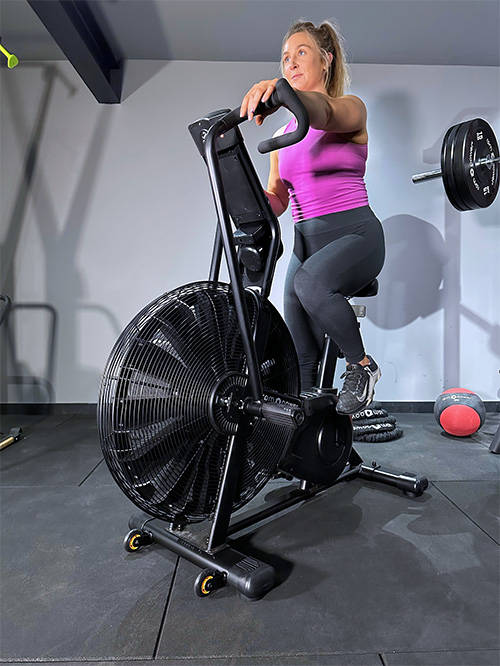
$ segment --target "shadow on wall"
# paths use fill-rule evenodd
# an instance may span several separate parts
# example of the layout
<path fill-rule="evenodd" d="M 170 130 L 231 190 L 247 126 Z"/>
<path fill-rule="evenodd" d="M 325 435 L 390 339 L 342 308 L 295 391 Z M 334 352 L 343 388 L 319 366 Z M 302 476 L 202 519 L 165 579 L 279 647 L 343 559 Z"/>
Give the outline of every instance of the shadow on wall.
<path fill-rule="evenodd" d="M 443 235 L 431 222 L 406 214 L 397 215 L 382 221 L 385 233 L 387 250 L 386 263 L 379 278 L 380 286 L 379 296 L 369 304 L 367 316 L 378 326 L 385 329 L 403 328 L 417 319 L 427 317 L 443 308 L 443 374 L 445 387 L 460 384 L 461 339 L 461 319 L 466 318 L 488 334 L 490 351 L 500 356 L 500 329 L 461 303 L 461 258 L 463 251 L 462 233 L 463 215 L 448 202 L 443 187 L 444 207 L 444 231 Z M 498 111 L 488 107 L 467 108 L 460 111 L 438 132 L 432 146 L 415 148 L 417 120 L 414 106 L 407 95 L 395 91 L 379 98 L 373 107 L 374 124 L 379 128 L 374 139 L 380 148 L 375 153 L 372 186 L 403 203 L 408 195 L 410 200 L 414 195 L 409 156 L 422 151 L 422 163 L 433 169 L 439 163 L 443 138 L 449 127 L 480 116 L 492 125 L 498 116 Z M 498 214 L 482 211 L 476 217 L 484 226 L 498 225 Z M 391 168 L 387 168 L 386 160 L 389 153 Z"/>
<path fill-rule="evenodd" d="M 55 381 L 55 366 L 58 316 L 55 308 L 45 303 L 13 303 L 3 324 L 2 337 L 2 368 L 9 368 L 8 374 L 3 372 L 0 384 L 0 402 L 5 403 L 9 402 L 9 387 L 14 387 L 19 402 L 53 403 L 55 399 L 54 385 Z M 37 311 L 48 315 L 48 325 L 42 327 L 47 330 L 44 336 L 38 326 L 36 328 L 39 338 L 46 338 L 47 347 L 43 360 L 44 373 L 39 376 L 33 374 L 27 364 L 20 360 L 13 332 L 22 328 L 22 322 L 16 322 L 16 313 Z"/>
<path fill-rule="evenodd" d="M 111 107 L 100 108 L 88 145 L 79 180 L 65 221 L 61 225 L 47 179 L 41 146 L 55 81 L 59 80 L 65 86 L 69 99 L 77 91 L 55 65 L 32 65 L 40 69 L 44 83 L 33 128 L 28 127 L 22 113 L 23 106 L 13 80 L 6 80 L 6 102 L 11 106 L 12 130 L 19 144 L 27 146 L 11 213 L 1 249 L 2 269 L 1 291 L 7 294 L 13 301 L 12 311 L 2 333 L 6 342 L 2 347 L 1 402 L 54 402 L 56 398 L 56 361 L 75 386 L 98 385 L 100 373 L 77 365 L 78 314 L 81 309 L 97 309 L 90 304 L 82 303 L 83 291 L 82 277 L 77 267 L 76 256 L 88 213 L 88 207 L 97 178 L 111 118 Z M 17 301 L 18 277 L 15 269 L 16 257 L 29 206 L 32 210 L 34 223 L 38 226 L 40 246 L 34 251 L 44 256 L 46 283 L 40 287 L 40 294 L 45 294 L 44 302 L 22 303 Z M 32 342 L 37 354 L 36 365 L 44 367 L 44 376 L 36 376 L 25 359 L 20 358 L 20 342 L 23 338 Z M 48 324 L 44 321 L 39 329 L 35 311 L 49 313 Z M 103 312 L 117 333 L 121 329 L 111 313 Z M 47 340 L 47 352 L 43 352 L 38 344 L 42 340 Z M 63 333 L 56 338 L 58 328 Z"/>
<path fill-rule="evenodd" d="M 378 326 L 385 329 L 398 329 L 406 326 L 420 317 L 427 317 L 442 308 L 444 268 L 449 258 L 449 253 L 442 235 L 435 226 L 423 219 L 407 214 L 401 214 L 382 220 L 386 241 L 386 261 L 379 279 L 380 287 L 378 296 L 370 302 L 366 315 Z M 370 113 L 377 131 L 373 139 L 377 147 L 371 174 L 371 187 L 400 203 L 414 195 L 413 184 L 407 170 L 411 168 L 408 156 L 415 153 L 417 119 L 415 113 L 415 106 L 409 96 L 399 91 L 391 91 L 378 98 Z M 436 157 L 433 151 L 423 151 L 430 160 L 439 160 L 439 150 Z"/>
<path fill-rule="evenodd" d="M 383 223 L 388 250 L 385 266 L 379 278 L 380 288 L 380 296 L 374 299 L 370 304 L 367 315 L 377 326 L 386 329 L 395 329 L 402 328 L 420 317 L 426 317 L 441 309 L 443 302 L 443 292 L 442 285 L 444 274 L 444 267 L 449 257 L 445 242 L 439 231 L 431 224 L 422 219 L 409 215 L 399 215 L 386 219 Z"/>
<path fill-rule="evenodd" d="M 123 103 L 150 80 L 154 78 L 160 71 L 168 65 L 168 62 L 154 61 L 125 61 L 123 65 L 124 69 L 122 96 L 121 102 Z"/>

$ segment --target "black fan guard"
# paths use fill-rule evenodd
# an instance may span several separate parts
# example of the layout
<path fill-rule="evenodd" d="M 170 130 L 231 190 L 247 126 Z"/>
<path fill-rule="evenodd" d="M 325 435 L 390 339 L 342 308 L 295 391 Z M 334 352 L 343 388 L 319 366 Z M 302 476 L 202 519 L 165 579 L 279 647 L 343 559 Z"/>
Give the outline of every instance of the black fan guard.
<path fill-rule="evenodd" d="M 192 523 L 210 518 L 214 512 L 229 443 L 236 426 L 216 405 L 214 397 L 242 393 L 246 384 L 246 362 L 232 293 L 228 284 L 217 282 L 196 282 L 178 288 L 157 298 L 139 313 L 124 330 L 111 352 L 101 382 L 98 405 L 98 427 L 104 458 L 119 487 L 137 506 L 152 516 L 173 522 Z M 256 495 L 274 472 L 291 438 L 292 430 L 255 418 L 248 440 L 233 510 L 239 509 Z M 261 367 L 263 387 L 280 393 L 298 395 L 299 375 L 296 353 L 289 331 L 276 309 L 267 301 L 271 314 L 271 323 Z M 253 328 L 257 319 L 259 304 L 257 295 L 247 289 L 246 303 Z"/>

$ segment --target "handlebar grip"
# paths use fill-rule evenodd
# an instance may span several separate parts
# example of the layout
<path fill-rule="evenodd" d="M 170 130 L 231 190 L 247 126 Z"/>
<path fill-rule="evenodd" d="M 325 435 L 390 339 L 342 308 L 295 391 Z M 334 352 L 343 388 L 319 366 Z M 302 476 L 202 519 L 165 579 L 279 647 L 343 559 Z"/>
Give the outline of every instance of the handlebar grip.
<path fill-rule="evenodd" d="M 289 83 L 283 77 L 277 81 L 275 89 L 268 100 L 264 103 L 260 102 L 255 111 L 255 115 L 264 114 L 283 106 L 290 110 L 297 119 L 297 129 L 292 132 L 268 139 L 258 144 L 258 151 L 262 154 L 267 153 L 299 142 L 305 137 L 309 129 L 310 122 L 307 110 Z"/>
<path fill-rule="evenodd" d="M 268 100 L 264 103 L 260 102 L 254 113 L 256 115 L 267 114 L 283 106 L 290 110 L 297 120 L 297 128 L 292 132 L 268 139 L 258 144 L 258 151 L 263 154 L 297 143 L 305 137 L 309 129 L 310 124 L 308 112 L 295 92 L 286 79 L 282 78 L 277 81 L 275 89 Z M 245 121 L 247 117 L 240 117 L 240 108 L 236 108 L 225 115 L 217 125 L 217 133 L 226 132 Z"/>

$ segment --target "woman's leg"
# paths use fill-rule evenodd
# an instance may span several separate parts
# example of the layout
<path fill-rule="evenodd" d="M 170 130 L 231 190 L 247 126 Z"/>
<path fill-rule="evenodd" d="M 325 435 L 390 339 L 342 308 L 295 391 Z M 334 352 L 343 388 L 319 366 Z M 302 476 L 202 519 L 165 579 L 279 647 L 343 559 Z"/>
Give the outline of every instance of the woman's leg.
<path fill-rule="evenodd" d="M 384 254 L 378 247 L 373 247 L 361 236 L 352 234 L 333 241 L 313 255 L 299 266 L 294 275 L 294 291 L 300 303 L 318 328 L 328 334 L 341 348 L 348 363 L 358 363 L 366 356 L 356 317 L 347 297 L 357 292 L 377 276 L 383 264 Z"/>
<path fill-rule="evenodd" d="M 380 371 L 376 363 L 370 357 L 366 357 L 357 320 L 351 306 L 346 297 L 354 294 L 378 275 L 383 265 L 385 254 L 383 235 L 377 241 L 377 233 L 358 234 L 354 233 L 342 237 L 329 243 L 309 257 L 295 272 L 293 285 L 298 299 L 318 329 L 325 332 L 337 343 L 344 353 L 348 364 L 344 386 L 340 393 L 337 410 L 343 413 L 354 413 L 370 403 L 373 397 L 374 386 L 380 375 Z M 367 360 L 369 364 L 359 365 Z"/>
<path fill-rule="evenodd" d="M 295 275 L 302 264 L 295 254 L 292 254 L 286 277 L 284 295 L 284 306 L 285 320 L 293 338 L 298 355 L 301 380 L 301 389 L 306 390 L 315 385 L 318 365 L 323 347 L 324 331 L 317 326 L 308 314 L 299 300 L 295 292 L 294 281 Z"/>

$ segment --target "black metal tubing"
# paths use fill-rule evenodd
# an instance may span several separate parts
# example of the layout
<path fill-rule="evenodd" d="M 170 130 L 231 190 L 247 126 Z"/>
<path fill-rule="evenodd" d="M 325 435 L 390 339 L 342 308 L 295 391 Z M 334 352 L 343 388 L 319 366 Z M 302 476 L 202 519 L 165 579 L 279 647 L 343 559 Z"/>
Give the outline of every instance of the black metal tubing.
<path fill-rule="evenodd" d="M 236 534 L 263 521 L 264 520 L 278 514 L 295 505 L 304 502 L 318 494 L 334 486 L 341 482 L 346 481 L 359 476 L 359 466 L 345 472 L 330 484 L 322 486 L 313 485 L 305 490 L 296 487 L 283 497 L 271 502 L 265 508 L 249 512 L 238 520 L 230 525 L 227 532 L 228 536 Z"/>
<path fill-rule="evenodd" d="M 234 224 L 242 235 L 247 233 L 248 225 L 259 224 L 265 229 L 266 259 L 264 267 L 255 277 L 247 274 L 243 266 L 239 264 L 243 287 L 250 286 L 257 288 L 265 298 L 269 297 L 280 250 L 281 233 L 279 223 L 266 196 L 240 133 L 236 133 L 232 127 L 234 135 L 241 138 L 228 149 L 221 140 L 217 140 L 217 158 L 223 178 L 223 198 L 225 207 Z M 222 240 L 220 232 L 220 221 L 218 221 L 210 271 L 210 281 L 216 281 L 219 275 L 222 250 Z M 254 202 L 255 209 L 245 211 L 246 219 L 244 219 L 238 207 L 238 199 L 246 196 Z M 235 121 L 242 122 L 239 116 L 230 111 L 227 115 L 230 123 Z M 241 191 L 241 175 L 246 182 L 245 191 Z M 227 125 L 228 119 L 221 116 L 220 120 Z M 232 169 L 236 169 L 236 177 L 231 176 Z M 206 160 L 206 145 L 203 155 Z M 233 166 L 233 160 L 239 164 Z M 226 138 L 231 130 L 225 133 Z M 233 238 L 234 245 L 238 245 Z"/>
<path fill-rule="evenodd" d="M 217 153 L 216 141 L 219 136 L 229 128 L 228 115 L 223 119 L 214 124 L 208 132 L 205 141 L 207 164 L 225 254 L 241 332 L 243 348 L 246 355 L 250 389 L 252 398 L 257 401 L 262 400 L 262 384 L 250 322 L 245 300 L 244 290 L 233 240 L 230 217 L 223 194 L 223 183 Z M 242 118 L 232 112 L 233 127 L 245 121 L 246 117 Z"/>
<path fill-rule="evenodd" d="M 324 341 L 322 355 L 318 371 L 317 380 L 317 384 L 318 388 L 332 388 L 334 380 L 339 348 L 330 337 L 326 335 Z"/>
<path fill-rule="evenodd" d="M 217 138 L 246 121 L 248 116 L 241 116 L 239 106 L 225 115 L 210 128 L 205 138 L 205 154 L 218 220 L 221 238 L 216 234 L 210 274 L 211 281 L 217 279 L 220 267 L 220 239 L 224 249 L 242 337 L 243 346 L 247 360 L 249 383 L 252 398 L 257 402 L 262 401 L 262 384 L 256 351 L 252 335 L 250 322 L 245 302 L 244 289 L 234 245 L 230 216 L 224 194 L 224 186 L 217 151 Z M 299 98 L 285 79 L 279 79 L 269 100 L 258 107 L 256 113 L 267 113 L 284 105 L 297 117 L 297 128 L 294 132 L 273 138 L 260 143 L 258 148 L 260 152 L 266 152 L 293 144 L 304 138 L 309 128 L 309 118 L 306 110 Z M 279 251 L 280 233 L 278 222 L 263 194 L 261 203 L 272 213 L 269 217 L 271 236 L 270 256 L 267 263 L 264 285 L 264 296 L 268 297 Z"/>
<path fill-rule="evenodd" d="M 95 18 L 87 0 L 28 0 L 30 5 L 90 90 L 99 103 L 112 104 L 120 104 L 123 74 L 122 62 L 119 56 L 113 53 L 109 43 Z"/>
<path fill-rule="evenodd" d="M 209 280 L 213 282 L 218 281 L 219 277 L 223 246 L 222 245 L 222 238 L 220 228 L 220 223 L 217 224 L 211 263 L 209 274 Z"/>
<path fill-rule="evenodd" d="M 233 504 L 240 476 L 242 463 L 245 450 L 245 443 L 249 432 L 250 416 L 241 414 L 237 433 L 231 439 L 225 462 L 224 469 L 220 485 L 215 512 L 208 542 L 208 550 L 211 551 L 223 545 L 226 541 L 227 531 L 231 516 Z"/>
<path fill-rule="evenodd" d="M 255 201 L 256 209 L 246 214 L 250 215 L 254 214 L 255 218 L 251 223 L 242 221 L 233 211 L 235 200 L 239 193 L 234 189 L 230 177 L 230 173 L 226 171 L 221 194 L 224 204 L 229 216 L 239 231 L 245 234 L 249 224 L 260 224 L 267 229 L 269 236 L 266 240 L 266 260 L 264 268 L 254 280 L 245 274 L 243 266 L 239 264 L 243 287 L 250 286 L 257 288 L 264 298 L 268 298 L 270 293 L 275 270 L 279 255 L 280 248 L 281 234 L 279 223 L 265 194 L 241 137 L 241 143 L 233 145 L 229 151 L 222 150 L 217 141 L 217 159 L 221 172 L 227 159 L 231 164 L 232 160 L 238 161 L 238 169 L 244 174 L 247 184 L 248 196 Z M 216 282 L 219 276 L 223 245 L 220 227 L 220 221 L 218 217 L 210 268 L 209 279 Z M 237 245 L 233 237 L 233 245 Z"/>
<path fill-rule="evenodd" d="M 496 454 L 500 454 L 500 426 L 499 426 L 493 438 L 489 448 L 490 452 Z"/>

